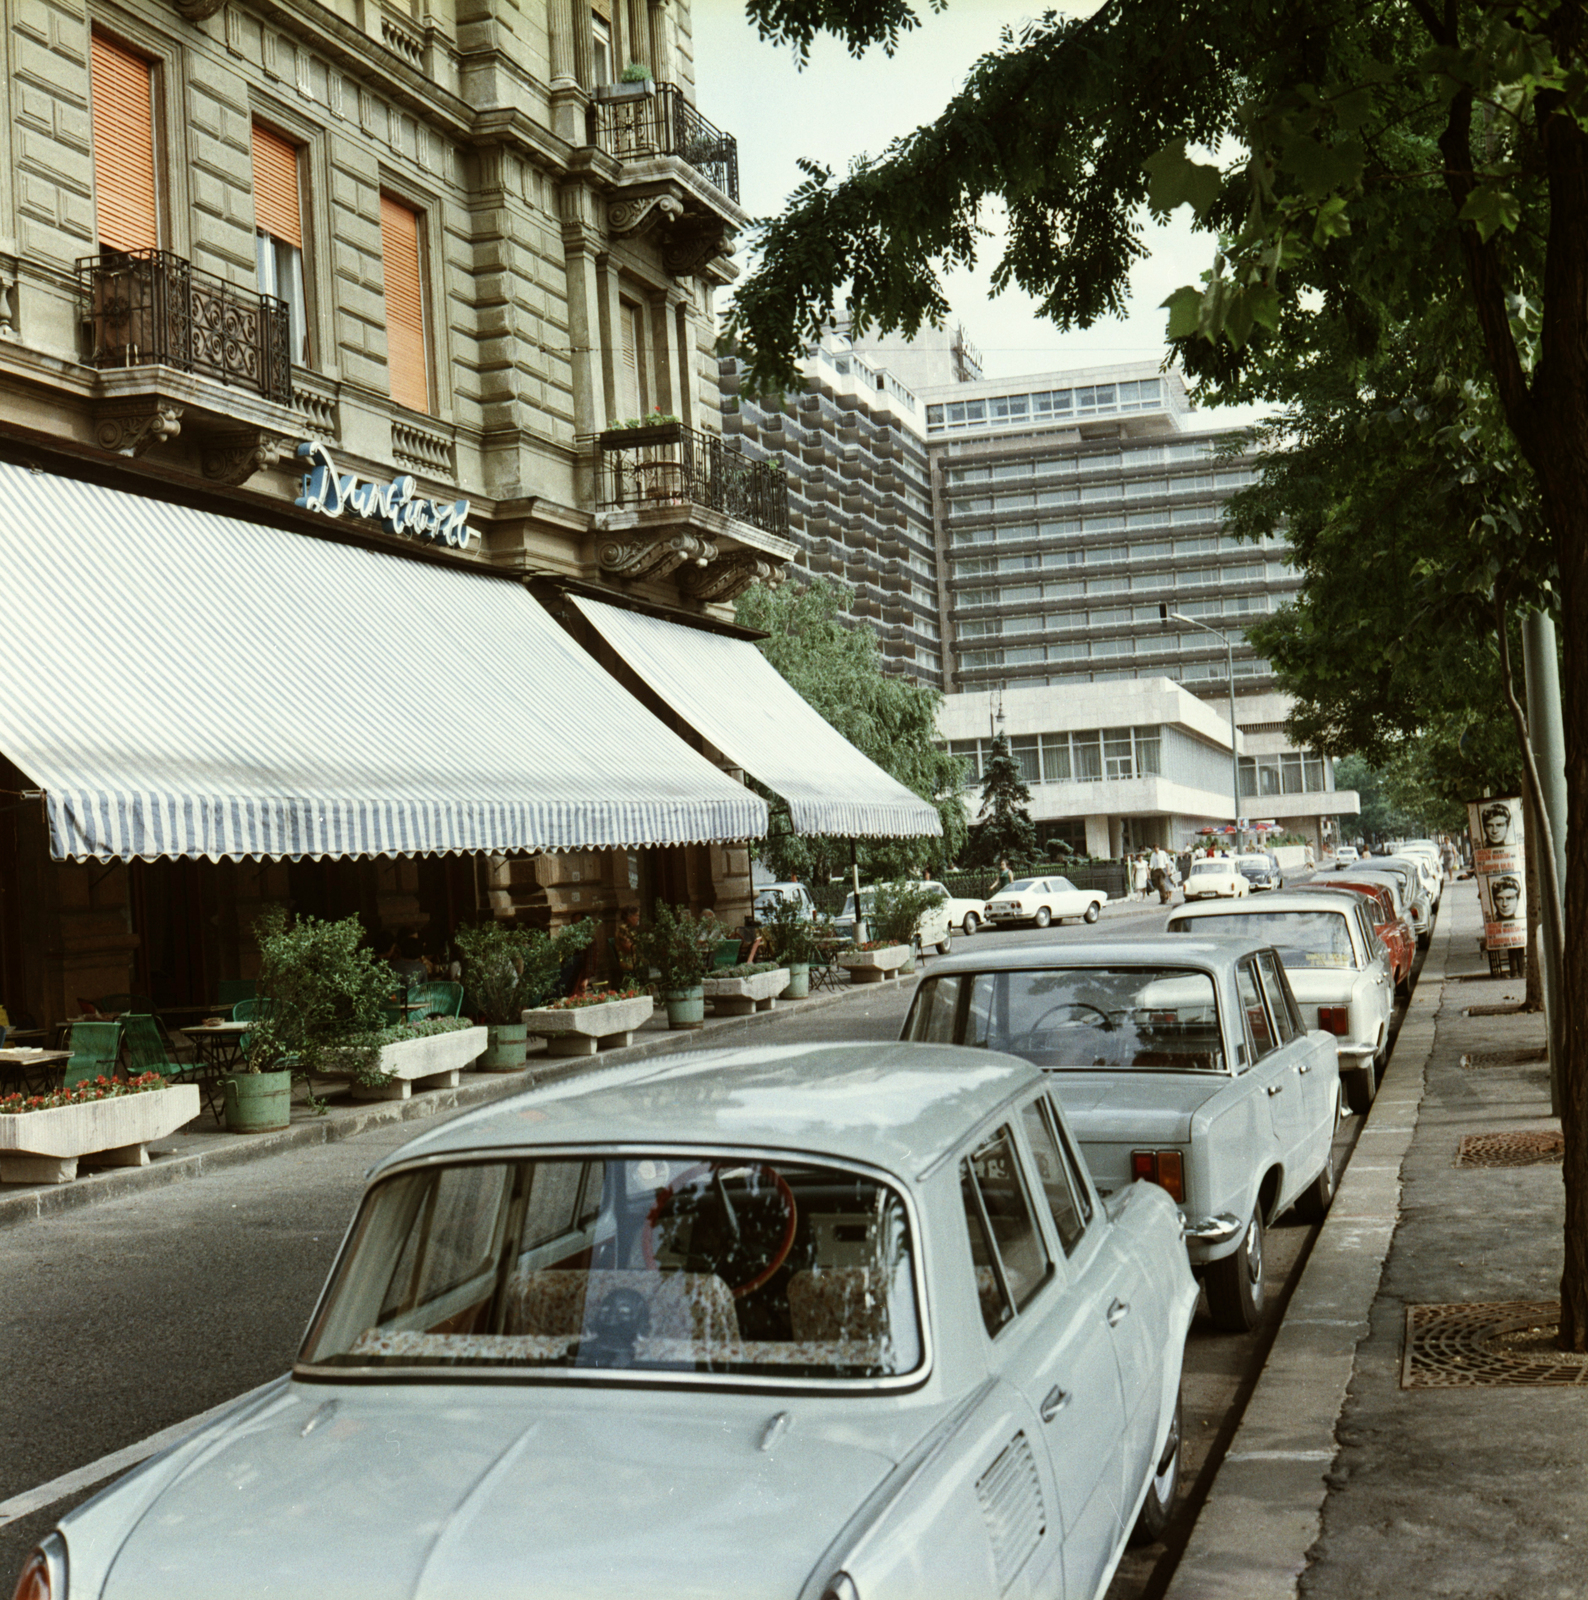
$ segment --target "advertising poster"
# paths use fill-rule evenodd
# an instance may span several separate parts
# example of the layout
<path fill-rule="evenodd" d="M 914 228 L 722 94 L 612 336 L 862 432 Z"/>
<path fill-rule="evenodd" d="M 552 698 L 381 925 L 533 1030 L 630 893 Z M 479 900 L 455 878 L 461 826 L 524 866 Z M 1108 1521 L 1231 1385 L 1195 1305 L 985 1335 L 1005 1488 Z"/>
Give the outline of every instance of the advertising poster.
<path fill-rule="evenodd" d="M 1521 797 L 1495 797 L 1468 803 L 1469 831 L 1473 847 L 1473 857 L 1483 911 L 1485 944 L 1490 951 L 1526 947 L 1526 919 L 1524 843 L 1524 811 Z"/>

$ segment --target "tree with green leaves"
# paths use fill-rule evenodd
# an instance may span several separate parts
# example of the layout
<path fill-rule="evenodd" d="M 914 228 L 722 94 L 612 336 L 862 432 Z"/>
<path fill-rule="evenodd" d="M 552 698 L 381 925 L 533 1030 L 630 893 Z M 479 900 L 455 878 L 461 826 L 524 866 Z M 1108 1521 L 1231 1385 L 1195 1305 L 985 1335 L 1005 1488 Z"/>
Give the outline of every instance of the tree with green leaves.
<path fill-rule="evenodd" d="M 926 866 L 939 871 L 957 857 L 966 837 L 966 821 L 960 791 L 963 763 L 943 749 L 936 728 L 941 691 L 886 673 L 875 635 L 868 629 L 845 626 L 840 619 L 845 603 L 843 592 L 825 578 L 808 585 L 754 586 L 739 599 L 736 615 L 740 625 L 765 633 L 758 647 L 776 669 L 822 717 L 859 750 L 907 788 L 936 806 L 943 825 L 942 837 L 860 840 L 862 869 L 869 880 L 916 877 Z M 794 835 L 786 802 L 763 790 L 771 811 L 769 833 L 759 850 L 763 861 L 780 878 L 826 882 L 849 867 L 850 845 L 847 839 Z"/>
<path fill-rule="evenodd" d="M 983 205 L 1001 202 L 1008 226 L 993 285 L 1020 284 L 1059 326 L 1085 325 L 1122 307 L 1144 207 L 1164 215 L 1186 205 L 1209 238 L 1209 271 L 1169 297 L 1169 336 L 1209 401 L 1244 385 L 1261 394 L 1272 355 L 1286 372 L 1309 347 L 1320 306 L 1351 332 L 1359 356 L 1378 350 L 1388 330 L 1434 307 L 1470 331 L 1458 359 L 1491 389 L 1497 420 L 1532 482 L 1558 574 L 1569 807 L 1560 1078 L 1566 1196 L 1560 1337 L 1566 1348 L 1588 1351 L 1588 492 L 1588 0 L 1414 0 L 1383 8 L 1305 0 L 1256 5 L 1220 0 L 1108 0 L 1084 20 L 1045 13 L 971 67 L 943 114 L 840 178 L 811 164 L 787 211 L 763 231 L 761 264 L 738 291 L 732 315 L 753 386 L 791 386 L 796 355 L 846 296 L 853 322 L 912 332 L 949 314 L 940 271 L 972 264 L 984 243 Z M 841 18 L 832 0 L 750 0 L 764 33 L 800 44 L 809 31 L 835 26 L 852 48 L 892 42 L 920 17 L 908 0 L 869 4 Z"/>
<path fill-rule="evenodd" d="M 965 860 L 972 866 L 992 866 L 1005 857 L 1016 867 L 1035 860 L 1039 854 L 1037 831 L 1028 809 L 1032 797 L 1006 739 L 1001 735 L 993 740 L 984 768 L 980 804 L 976 821 L 971 825 Z"/>

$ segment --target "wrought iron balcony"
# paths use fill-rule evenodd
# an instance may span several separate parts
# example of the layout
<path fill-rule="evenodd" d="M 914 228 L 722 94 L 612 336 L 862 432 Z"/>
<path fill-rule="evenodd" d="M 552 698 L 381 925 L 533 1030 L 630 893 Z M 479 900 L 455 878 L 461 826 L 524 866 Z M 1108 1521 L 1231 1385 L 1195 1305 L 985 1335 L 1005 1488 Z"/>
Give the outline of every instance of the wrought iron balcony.
<path fill-rule="evenodd" d="M 621 161 L 668 155 L 680 158 L 735 203 L 740 199 L 736 139 L 709 123 L 674 85 L 659 85 L 654 92 L 628 98 L 600 100 L 594 107 L 597 146 Z"/>
<path fill-rule="evenodd" d="M 282 406 L 293 403 L 289 311 L 285 301 L 241 288 L 194 267 L 183 258 L 162 250 L 111 251 L 76 261 L 83 320 L 88 331 L 88 363 L 100 369 L 163 364 L 235 387 L 249 389 Z"/>
<path fill-rule="evenodd" d="M 697 506 L 713 509 L 782 539 L 789 536 L 787 486 L 780 462 L 754 461 L 726 439 L 672 423 L 610 431 L 598 436 L 600 456 L 597 498 L 599 509 L 645 510 L 668 506 Z"/>

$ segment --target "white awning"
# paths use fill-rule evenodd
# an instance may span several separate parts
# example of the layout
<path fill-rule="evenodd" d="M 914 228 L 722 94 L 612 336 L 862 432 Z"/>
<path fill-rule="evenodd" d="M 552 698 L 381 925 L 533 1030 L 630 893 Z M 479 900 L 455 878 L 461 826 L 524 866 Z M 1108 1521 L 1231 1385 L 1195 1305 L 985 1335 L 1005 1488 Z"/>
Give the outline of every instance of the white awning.
<path fill-rule="evenodd" d="M 7 622 L 0 678 L 0 750 L 45 792 L 53 854 L 63 858 L 351 856 L 633 847 L 761 837 L 768 823 L 765 802 L 709 762 L 624 691 L 516 582 L 259 525 L 0 463 L 0 600 Z"/>
<path fill-rule="evenodd" d="M 592 599 L 570 597 L 605 639 L 652 690 L 722 754 L 788 802 L 795 833 L 849 837 L 940 836 L 942 822 L 935 806 L 910 791 L 847 741 L 813 709 L 750 642 L 619 609 Z"/>

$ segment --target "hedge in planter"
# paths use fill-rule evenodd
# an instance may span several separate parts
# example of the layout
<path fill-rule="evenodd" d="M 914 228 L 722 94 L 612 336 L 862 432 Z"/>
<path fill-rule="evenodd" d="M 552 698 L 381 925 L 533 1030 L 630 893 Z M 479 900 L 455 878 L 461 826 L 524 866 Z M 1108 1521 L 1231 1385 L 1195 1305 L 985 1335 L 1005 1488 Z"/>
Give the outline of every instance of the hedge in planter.
<path fill-rule="evenodd" d="M 641 959 L 657 971 L 655 985 L 667 1007 L 670 1025 L 675 1028 L 700 1028 L 704 1022 L 704 999 L 703 980 L 710 967 L 716 944 L 724 932 L 713 913 L 707 911 L 698 917 L 686 907 L 676 907 L 663 903 L 657 905 L 652 919 L 638 930 L 635 941 Z"/>
<path fill-rule="evenodd" d="M 524 1069 L 526 1032 L 522 1013 L 558 996 L 563 968 L 591 943 L 596 925 L 588 919 L 554 933 L 493 921 L 458 930 L 454 941 L 463 962 L 465 988 L 476 1022 L 487 1025 L 489 1042 L 479 1064 L 481 1071 L 516 1071 Z"/>
<path fill-rule="evenodd" d="M 481 1058 L 487 1047 L 488 1029 L 465 1018 L 433 1017 L 412 1024 L 396 1025 L 347 1041 L 334 1052 L 328 1052 L 321 1070 L 331 1075 L 351 1077 L 353 1099 L 409 1099 L 416 1083 L 423 1091 L 457 1086 L 459 1074 Z"/>

